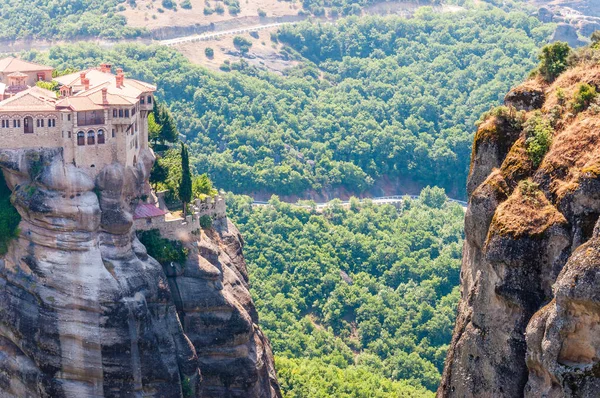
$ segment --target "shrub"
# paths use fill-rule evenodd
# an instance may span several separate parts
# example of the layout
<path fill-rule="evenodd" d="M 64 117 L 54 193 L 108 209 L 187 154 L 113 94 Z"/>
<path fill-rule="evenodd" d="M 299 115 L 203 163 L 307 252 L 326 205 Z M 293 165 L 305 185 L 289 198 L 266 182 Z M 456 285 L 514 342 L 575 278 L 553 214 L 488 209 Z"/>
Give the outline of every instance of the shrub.
<path fill-rule="evenodd" d="M 247 53 L 252 45 L 252 42 L 246 38 L 239 36 L 235 36 L 233 40 L 233 43 L 235 47 L 239 49 L 241 53 Z"/>
<path fill-rule="evenodd" d="M 600 48 L 600 30 L 596 30 L 591 36 L 592 47 L 595 48 Z"/>
<path fill-rule="evenodd" d="M 20 215 L 12 204 L 10 199 L 11 195 L 11 192 L 7 185 L 2 172 L 0 170 L 0 255 L 6 254 L 10 241 L 18 236 L 18 226 L 21 220 Z"/>
<path fill-rule="evenodd" d="M 161 236 L 159 230 L 153 229 L 155 230 L 143 231 L 138 233 L 138 237 L 142 244 L 146 247 L 148 254 L 154 258 L 163 265 L 168 265 L 173 262 L 176 262 L 180 264 L 184 264 L 187 258 L 188 250 L 184 248 L 181 242 L 166 239 Z"/>
<path fill-rule="evenodd" d="M 222 4 L 216 4 L 215 8 L 215 12 L 220 15 L 224 13 L 224 8 Z"/>
<path fill-rule="evenodd" d="M 209 58 L 215 57 L 214 56 L 214 50 L 212 48 L 208 47 L 205 50 L 205 55 Z"/>
<path fill-rule="evenodd" d="M 211 15 L 216 11 L 209 7 L 204 7 L 203 13 L 205 14 L 203 15 Z"/>
<path fill-rule="evenodd" d="M 176 7 L 176 5 L 174 1 L 172 0 L 162 0 L 162 2 L 161 3 L 164 8 L 171 9 L 175 9 Z"/>
<path fill-rule="evenodd" d="M 573 100 L 572 107 L 575 112 L 579 112 L 583 111 L 588 108 L 593 100 L 597 97 L 597 93 L 596 88 L 586 83 L 581 83 L 578 87 L 577 91 L 575 92 Z"/>
<path fill-rule="evenodd" d="M 266 17 L 267 14 L 265 13 L 267 12 L 261 9 L 258 9 L 258 16 L 261 17 Z"/>
<path fill-rule="evenodd" d="M 192 4 L 191 6 L 190 0 L 183 0 L 180 4 L 180 6 L 184 9 L 192 9 Z"/>
<path fill-rule="evenodd" d="M 542 118 L 542 116 L 538 114 L 527 121 L 525 126 L 526 140 L 526 146 L 527 152 L 535 168 L 538 167 L 543 159 L 549 148 L 552 141 L 552 136 L 553 130 L 549 121 Z"/>
<path fill-rule="evenodd" d="M 567 69 L 568 65 L 568 59 L 571 53 L 571 49 L 567 43 L 559 42 L 558 42 L 544 46 L 539 57 L 541 63 L 539 67 L 539 71 L 546 81 L 551 82 L 555 80 L 559 75 Z"/>
<path fill-rule="evenodd" d="M 203 215 L 202 217 L 201 215 L 199 222 L 201 227 L 205 229 L 208 228 L 212 227 L 212 219 L 211 217 L 207 215 Z"/>

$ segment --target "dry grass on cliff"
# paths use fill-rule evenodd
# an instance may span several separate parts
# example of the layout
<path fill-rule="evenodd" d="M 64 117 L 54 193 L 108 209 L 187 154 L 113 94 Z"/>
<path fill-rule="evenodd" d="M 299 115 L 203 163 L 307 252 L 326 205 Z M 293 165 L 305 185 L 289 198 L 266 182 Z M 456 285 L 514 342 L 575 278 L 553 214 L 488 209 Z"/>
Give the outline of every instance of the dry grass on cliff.
<path fill-rule="evenodd" d="M 572 99 L 580 84 L 585 83 L 598 87 L 600 86 L 600 65 L 596 64 L 583 64 L 568 70 L 559 76 L 555 82 L 546 90 L 546 99 L 543 108 L 543 112 L 549 112 L 560 103 L 558 95 L 558 88 L 562 89 L 565 99 L 567 102 Z"/>
<path fill-rule="evenodd" d="M 566 224 L 567 222 L 565 218 L 548 200 L 544 194 L 534 182 L 527 180 L 520 183 L 513 194 L 504 202 L 499 206 L 494 216 L 490 230 L 499 235 L 510 235 L 516 238 L 527 236 L 538 236 L 542 234 L 553 225 L 558 224 Z"/>
<path fill-rule="evenodd" d="M 574 190 L 578 185 L 579 178 L 588 172 L 600 171 L 600 116 L 591 114 L 588 110 L 577 117 L 561 131 L 554 136 L 552 145 L 542 164 L 540 169 L 552 176 L 551 190 L 560 198 L 568 192 Z"/>

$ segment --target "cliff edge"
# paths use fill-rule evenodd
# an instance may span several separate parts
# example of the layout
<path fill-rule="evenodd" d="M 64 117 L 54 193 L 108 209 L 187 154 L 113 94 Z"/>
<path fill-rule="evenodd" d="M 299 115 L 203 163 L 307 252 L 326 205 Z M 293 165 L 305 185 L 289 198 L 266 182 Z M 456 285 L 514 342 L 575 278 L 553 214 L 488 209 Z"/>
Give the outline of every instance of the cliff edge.
<path fill-rule="evenodd" d="M 475 137 L 468 186 L 469 204 L 465 221 L 466 238 L 461 276 L 461 296 L 457 320 L 438 395 L 444 397 L 597 397 L 600 390 L 600 195 L 600 109 L 596 98 L 600 80 L 600 68 L 594 51 L 585 50 L 571 67 L 550 83 L 539 77 L 532 78 L 506 95 L 505 106 L 491 112 L 483 120 Z"/>
<path fill-rule="evenodd" d="M 0 150 L 0 167 L 11 190 L 14 205 L 22 217 L 18 238 L 11 242 L 8 253 L 0 259 L 0 396 L 5 397 L 280 397 L 269 343 L 257 326 L 258 320 L 248 289 L 248 281 L 242 251 L 242 240 L 235 227 L 226 218 L 216 221 L 213 227 L 202 231 L 197 240 L 186 242 L 190 249 L 187 264 L 164 267 L 148 255 L 133 229 L 132 207 L 148 190 L 148 177 L 154 158 L 150 151 L 144 150 L 136 167 L 124 167 L 118 164 L 107 165 L 94 180 L 73 165 L 63 163 L 61 149 L 32 150 Z"/>

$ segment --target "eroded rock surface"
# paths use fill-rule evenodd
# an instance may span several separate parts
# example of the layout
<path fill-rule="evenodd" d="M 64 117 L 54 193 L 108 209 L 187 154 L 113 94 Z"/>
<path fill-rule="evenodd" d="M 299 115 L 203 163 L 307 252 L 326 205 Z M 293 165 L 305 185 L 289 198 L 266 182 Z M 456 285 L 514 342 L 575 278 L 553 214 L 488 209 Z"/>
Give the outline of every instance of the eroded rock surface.
<path fill-rule="evenodd" d="M 591 64 L 582 64 L 562 74 L 552 85 L 533 79 L 507 94 L 506 103 L 509 107 L 490 115 L 480 127 L 475 139 L 468 189 L 470 199 L 465 221 L 466 236 L 461 277 L 461 297 L 453 339 L 448 354 L 438 397 L 597 397 L 600 393 L 600 200 L 600 117 L 593 108 L 573 114 L 568 103 L 582 81 L 600 87 L 600 66 Z M 551 145 L 540 164 L 535 165 L 526 144 L 536 120 L 538 124 L 548 122 L 554 130 Z"/>
<path fill-rule="evenodd" d="M 149 256 L 132 229 L 132 205 L 148 190 L 147 179 L 154 158 L 150 152 L 143 153 L 136 168 L 111 165 L 102 170 L 95 181 L 72 165 L 63 164 L 60 150 L 2 150 L 0 154 L 0 166 L 13 193 L 14 203 L 22 218 L 19 237 L 11 243 L 9 251 L 0 262 L 0 397 L 231 397 L 275 397 L 279 395 L 269 344 L 257 326 L 258 320 L 248 290 L 240 239 L 234 227 L 225 220 L 197 245 L 211 247 L 211 251 L 197 251 L 180 277 L 167 277 L 160 263 Z M 193 262 L 208 266 L 205 274 L 199 265 L 194 271 Z"/>

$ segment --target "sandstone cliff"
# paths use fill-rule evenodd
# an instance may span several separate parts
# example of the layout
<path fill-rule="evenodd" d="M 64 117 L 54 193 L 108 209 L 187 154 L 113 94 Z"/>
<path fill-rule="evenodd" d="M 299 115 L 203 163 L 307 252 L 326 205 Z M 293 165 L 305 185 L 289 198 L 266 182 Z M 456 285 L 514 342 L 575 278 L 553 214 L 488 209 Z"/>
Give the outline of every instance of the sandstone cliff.
<path fill-rule="evenodd" d="M 8 253 L 0 261 L 0 397 L 279 397 L 279 393 L 269 343 L 257 326 L 258 320 L 249 292 L 241 239 L 235 227 L 225 219 L 203 233 L 196 242 L 185 242 L 193 249 L 186 266 L 163 267 L 149 255 L 132 230 L 131 207 L 142 194 L 147 193 L 147 177 L 154 159 L 150 151 L 143 154 L 137 168 L 125 168 L 115 164 L 102 169 L 95 182 L 71 164 L 63 165 L 60 150 L 2 150 L 0 154 L 0 166 L 13 193 L 14 205 L 22 216 L 19 237 L 11 243 Z"/>
<path fill-rule="evenodd" d="M 480 126 L 475 139 L 468 185 L 469 203 L 465 221 L 466 238 L 461 276 L 461 297 L 457 321 L 438 396 L 454 397 L 597 397 L 600 393 L 600 196 L 600 108 L 594 104 L 584 104 L 584 110 L 577 109 L 573 100 L 582 83 L 600 87 L 600 66 L 594 62 L 581 61 L 579 65 L 565 72 L 551 85 L 534 78 L 512 91 L 506 98 L 506 107 L 490 114 Z M 537 162 L 531 145 L 535 135 L 550 130 L 552 143 Z"/>

